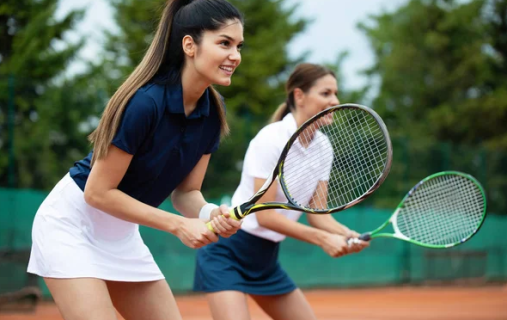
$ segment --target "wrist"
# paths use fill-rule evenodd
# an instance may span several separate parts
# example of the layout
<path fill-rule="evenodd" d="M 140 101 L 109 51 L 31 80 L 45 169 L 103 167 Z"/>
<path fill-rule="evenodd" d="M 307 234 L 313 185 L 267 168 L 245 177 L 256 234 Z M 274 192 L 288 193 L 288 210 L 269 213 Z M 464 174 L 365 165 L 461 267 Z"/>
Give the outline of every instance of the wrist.
<path fill-rule="evenodd" d="M 211 217 L 211 213 L 214 209 L 218 208 L 218 206 L 212 203 L 206 203 L 201 209 L 199 213 L 199 219 L 206 221 L 209 221 Z"/>
<path fill-rule="evenodd" d="M 319 229 L 315 229 L 316 233 L 314 237 L 315 241 L 314 244 L 320 247 L 321 247 L 326 243 L 329 236 L 329 233 L 325 231 Z"/>
<path fill-rule="evenodd" d="M 164 216 L 164 229 L 165 231 L 174 235 L 180 230 L 182 225 L 184 222 L 185 217 L 165 212 Z"/>

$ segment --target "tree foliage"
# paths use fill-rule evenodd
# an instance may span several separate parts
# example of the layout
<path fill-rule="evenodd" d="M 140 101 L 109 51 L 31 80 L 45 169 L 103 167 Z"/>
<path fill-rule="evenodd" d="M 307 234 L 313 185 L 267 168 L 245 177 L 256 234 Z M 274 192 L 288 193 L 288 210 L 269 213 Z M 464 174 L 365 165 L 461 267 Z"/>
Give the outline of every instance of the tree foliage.
<path fill-rule="evenodd" d="M 58 0 L 5 0 L 0 3 L 0 185 L 35 188 L 47 188 L 54 184 L 56 175 L 62 176 L 67 168 L 62 168 L 63 161 L 73 154 L 73 150 L 82 144 L 77 131 L 78 124 L 86 113 L 75 104 L 76 100 L 68 95 L 69 83 L 63 76 L 68 65 L 76 55 L 84 42 L 69 43 L 65 40 L 65 36 L 83 16 L 83 11 L 72 11 L 59 20 L 54 19 Z M 15 184 L 8 183 L 10 162 L 14 170 Z M 9 160 L 11 142 L 14 142 L 13 162 Z M 9 127 L 14 128 L 14 135 L 10 134 Z"/>

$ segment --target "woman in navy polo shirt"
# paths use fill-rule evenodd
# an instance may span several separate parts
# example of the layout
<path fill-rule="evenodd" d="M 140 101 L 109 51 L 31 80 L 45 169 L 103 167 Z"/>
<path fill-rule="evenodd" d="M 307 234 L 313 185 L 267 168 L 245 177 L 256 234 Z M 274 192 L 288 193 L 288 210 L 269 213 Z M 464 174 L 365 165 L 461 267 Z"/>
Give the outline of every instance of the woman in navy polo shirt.
<path fill-rule="evenodd" d="M 125 319 L 182 319 L 170 289 L 138 231 L 139 224 L 172 233 L 190 248 L 198 248 L 218 240 L 218 236 L 207 229 L 205 222 L 210 221 L 221 236 L 229 237 L 240 227 L 240 223 L 229 218 L 227 206 L 219 207 L 206 203 L 200 190 L 211 154 L 217 149 L 221 135 L 228 133 L 224 106 L 220 96 L 211 85 L 229 85 L 234 71 L 241 61 L 240 49 L 243 41 L 243 19 L 239 11 L 225 0 L 169 0 L 151 45 L 139 65 L 111 98 L 96 129 L 89 137 L 95 148 L 86 158 L 75 163 L 68 174 L 58 183 L 41 205 L 35 217 L 32 234 L 33 242 L 28 271 L 43 277 L 64 319 L 116 319 L 115 307 Z M 183 216 L 165 212 L 156 208 L 170 195 L 174 206 Z"/>
<path fill-rule="evenodd" d="M 194 289 L 206 292 L 214 320 L 249 320 L 249 316 L 246 294 L 250 295 L 265 312 L 274 320 L 311 320 L 316 319 L 312 310 L 302 293 L 281 267 L 278 261 L 279 244 L 288 236 L 319 246 L 331 257 L 338 257 L 350 253 L 359 251 L 369 245 L 366 241 L 348 247 L 347 238 L 360 236 L 338 222 L 330 215 L 307 215 L 310 227 L 297 222 L 302 213 L 297 211 L 279 210 L 266 210 L 251 214 L 244 218 L 241 228 L 233 237 L 221 239 L 217 242 L 198 250 Z M 241 181 L 232 198 L 232 204 L 236 206 L 248 200 L 255 191 L 259 190 L 271 173 L 287 141 L 302 123 L 322 110 L 338 104 L 337 93 L 337 83 L 334 73 L 325 67 L 313 64 L 299 64 L 290 76 L 286 85 L 287 97 L 286 102 L 280 106 L 273 116 L 272 123 L 263 128 L 250 143 L 244 159 Z M 261 202 L 285 202 L 285 196 L 279 184 L 275 182 L 262 197 Z M 327 184 L 328 177 L 323 176 L 320 168 L 312 176 L 315 181 L 309 181 L 308 185 Z M 300 161 L 305 162 L 305 153 L 300 153 Z"/>

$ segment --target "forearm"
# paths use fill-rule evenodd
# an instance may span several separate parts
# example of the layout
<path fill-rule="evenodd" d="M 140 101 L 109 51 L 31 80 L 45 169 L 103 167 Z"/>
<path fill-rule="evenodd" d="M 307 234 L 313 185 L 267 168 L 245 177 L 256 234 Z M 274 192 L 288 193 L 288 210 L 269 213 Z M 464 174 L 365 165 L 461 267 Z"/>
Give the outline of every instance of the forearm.
<path fill-rule="evenodd" d="M 207 203 L 204 198 L 200 190 L 194 190 L 186 192 L 175 189 L 172 194 L 171 198 L 173 206 L 176 210 L 186 217 L 193 218 L 198 218 L 201 208 Z"/>
<path fill-rule="evenodd" d="M 313 215 L 308 217 L 309 223 L 313 227 L 330 233 L 347 236 L 349 229 L 337 221 L 330 215 Z"/>
<path fill-rule="evenodd" d="M 164 211 L 141 202 L 131 197 L 118 189 L 112 189 L 99 194 L 93 194 L 85 192 L 85 201 L 92 206 L 117 218 L 134 223 L 161 230 L 175 234 L 180 225 L 182 217 Z"/>
<path fill-rule="evenodd" d="M 267 216 L 259 221 L 259 215 L 258 220 L 259 224 L 263 227 L 285 235 L 296 239 L 316 245 L 320 246 L 322 242 L 322 238 L 325 237 L 325 232 L 321 230 L 307 226 L 298 222 L 291 220 L 273 210 L 265 211 L 261 212 L 263 213 L 261 214 Z"/>

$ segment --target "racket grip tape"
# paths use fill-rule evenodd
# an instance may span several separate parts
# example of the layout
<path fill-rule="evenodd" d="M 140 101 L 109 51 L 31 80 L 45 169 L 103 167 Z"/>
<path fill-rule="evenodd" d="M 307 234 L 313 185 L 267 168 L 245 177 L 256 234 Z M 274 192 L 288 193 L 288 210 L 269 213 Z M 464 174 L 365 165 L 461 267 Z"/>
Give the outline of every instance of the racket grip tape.
<path fill-rule="evenodd" d="M 237 212 L 240 210 L 238 205 L 238 207 L 233 207 L 235 208 L 230 209 L 229 214 L 230 214 L 230 218 L 239 221 L 240 219 L 238 216 Z M 215 233 L 216 233 L 214 229 L 211 224 L 211 221 L 210 221 L 206 223 L 207 228 L 211 231 Z"/>
<path fill-rule="evenodd" d="M 364 233 L 360 235 L 358 239 L 364 241 L 370 241 L 371 239 L 371 235 L 368 231 L 367 233 Z"/>
<path fill-rule="evenodd" d="M 349 246 L 355 243 L 359 243 L 360 239 L 362 241 L 370 241 L 371 239 L 371 234 L 369 233 L 363 233 L 357 238 L 351 238 L 347 240 L 347 243 Z"/>

